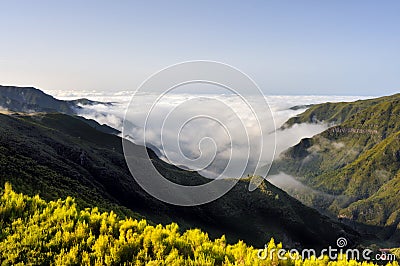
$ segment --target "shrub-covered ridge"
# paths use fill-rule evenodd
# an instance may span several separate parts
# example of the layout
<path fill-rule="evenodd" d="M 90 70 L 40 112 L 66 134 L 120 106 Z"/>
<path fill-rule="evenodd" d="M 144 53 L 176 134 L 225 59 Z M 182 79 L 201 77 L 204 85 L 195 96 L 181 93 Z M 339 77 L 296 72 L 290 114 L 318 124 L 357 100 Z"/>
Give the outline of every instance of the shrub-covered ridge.
<path fill-rule="evenodd" d="M 322 260 L 312 259 L 300 260 L 278 260 L 276 255 L 263 261 L 257 257 L 258 250 L 240 241 L 233 245 L 227 244 L 224 236 L 215 240 L 210 240 L 207 234 L 197 229 L 188 230 L 181 235 L 177 224 L 151 226 L 145 220 L 119 219 L 115 213 L 99 212 L 97 208 L 78 210 L 73 198 L 46 202 L 38 196 L 32 197 L 14 192 L 8 183 L 1 195 L 0 202 L 0 260 L 3 265 L 29 264 L 38 265 L 173 265 L 373 265 L 354 261 L 341 260 L 336 262 L 329 262 L 326 258 Z M 272 239 L 268 244 L 268 249 L 280 248 L 282 244 L 276 245 Z M 395 261 L 392 265 L 399 266 Z"/>

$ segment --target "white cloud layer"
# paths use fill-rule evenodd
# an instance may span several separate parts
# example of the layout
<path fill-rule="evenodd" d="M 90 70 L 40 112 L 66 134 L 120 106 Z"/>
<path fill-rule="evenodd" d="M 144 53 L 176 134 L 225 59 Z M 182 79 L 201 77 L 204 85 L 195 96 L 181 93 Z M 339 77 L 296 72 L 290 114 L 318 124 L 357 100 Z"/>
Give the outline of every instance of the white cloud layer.
<path fill-rule="evenodd" d="M 155 104 L 146 124 L 146 141 L 160 150 L 164 159 L 178 165 L 182 165 L 188 168 L 199 170 L 201 174 L 210 177 L 215 177 L 221 174 L 229 162 L 235 165 L 240 165 L 245 159 L 247 166 L 244 172 L 238 171 L 234 175 L 251 174 L 259 163 L 265 165 L 271 162 L 274 145 L 274 131 L 278 128 L 288 119 L 304 111 L 305 108 L 291 111 L 290 107 L 324 102 L 353 101 L 363 97 L 337 96 L 268 96 L 267 99 L 275 121 L 274 125 L 268 115 L 262 115 L 260 128 L 256 118 L 249 108 L 239 97 L 231 95 L 189 94 L 168 94 Z M 60 99 L 68 99 L 87 98 L 92 100 L 115 103 L 111 105 L 84 105 L 80 111 L 80 115 L 121 130 L 124 116 L 133 93 L 129 91 L 124 91 L 110 94 L 93 91 L 80 92 L 74 91 L 68 93 L 52 91 L 51 94 Z M 276 157 L 283 151 L 299 142 L 303 137 L 310 137 L 325 130 L 328 126 L 321 124 L 301 124 L 285 130 L 276 131 Z M 132 107 L 129 112 L 129 121 L 134 125 L 129 134 L 136 143 L 144 143 L 144 123 L 148 114 L 144 111 L 151 103 L 146 95 L 140 95 L 140 104 Z M 263 140 L 263 152 L 256 151 Z"/>

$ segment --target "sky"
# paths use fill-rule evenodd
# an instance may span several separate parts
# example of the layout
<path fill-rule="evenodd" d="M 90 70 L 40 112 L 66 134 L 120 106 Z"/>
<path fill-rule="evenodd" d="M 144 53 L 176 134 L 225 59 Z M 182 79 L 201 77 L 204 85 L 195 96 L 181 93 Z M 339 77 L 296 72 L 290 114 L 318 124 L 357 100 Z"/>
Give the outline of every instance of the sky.
<path fill-rule="evenodd" d="M 400 1 L 306 1 L 96 1 L 0 1 L 0 85 L 34 86 L 44 90 L 134 90 L 150 75 L 170 65 L 189 60 L 209 60 L 222 62 L 234 66 L 253 78 L 266 95 L 385 95 L 398 92 L 400 88 Z"/>

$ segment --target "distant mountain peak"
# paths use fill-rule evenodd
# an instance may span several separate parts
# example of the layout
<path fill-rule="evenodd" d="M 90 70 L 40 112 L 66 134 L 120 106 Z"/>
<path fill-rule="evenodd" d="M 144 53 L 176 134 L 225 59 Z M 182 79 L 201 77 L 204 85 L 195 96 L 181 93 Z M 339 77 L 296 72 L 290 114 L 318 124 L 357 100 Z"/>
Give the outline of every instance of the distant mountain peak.
<path fill-rule="evenodd" d="M 44 112 L 48 113 L 55 112 L 69 114 L 76 114 L 81 107 L 80 105 L 88 105 L 101 104 L 112 105 L 112 103 L 105 103 L 96 101 L 92 101 L 88 99 L 80 99 L 67 101 L 58 99 L 36 88 L 32 87 L 4 86 L 0 85 L 0 107 L 9 111 L 16 112 L 30 113 L 39 112 Z"/>

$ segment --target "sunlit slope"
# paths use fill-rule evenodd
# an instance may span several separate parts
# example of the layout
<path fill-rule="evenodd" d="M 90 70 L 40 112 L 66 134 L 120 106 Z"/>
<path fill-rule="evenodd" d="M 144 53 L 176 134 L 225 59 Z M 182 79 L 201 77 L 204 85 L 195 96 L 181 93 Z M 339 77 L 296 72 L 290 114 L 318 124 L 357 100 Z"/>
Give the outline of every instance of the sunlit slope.
<path fill-rule="evenodd" d="M 235 244 L 228 244 L 224 236 L 212 241 L 207 234 L 195 228 L 181 233 L 177 224 L 161 225 L 154 226 L 150 225 L 144 220 L 135 220 L 131 218 L 121 219 L 112 212 L 99 212 L 97 208 L 88 208 L 84 210 L 80 210 L 71 196 L 61 200 L 47 202 L 36 196 L 32 197 L 15 193 L 7 183 L 4 190 L 0 188 L 0 261 L 6 265 L 26 264 L 31 265 L 332 265 L 361 265 L 365 266 L 374 264 L 364 262 L 348 261 L 344 258 L 331 262 L 326 256 L 323 260 L 307 259 L 293 259 L 287 254 L 284 260 L 278 260 L 277 249 L 282 248 L 282 244 L 276 245 L 272 239 L 264 238 L 267 247 L 264 251 L 266 255 L 264 260 L 258 257 L 258 249 L 248 245 L 241 241 Z M 399 266 L 394 261 L 393 266 Z"/>
<path fill-rule="evenodd" d="M 343 122 L 352 116 L 361 111 L 365 109 L 376 105 L 383 102 L 388 102 L 398 100 L 400 99 L 400 94 L 394 94 L 396 95 L 387 96 L 365 100 L 360 100 L 353 102 L 324 103 L 312 105 L 311 107 L 301 114 L 295 117 L 289 119 L 284 125 L 284 127 L 289 127 L 296 123 L 315 123 L 323 121 L 326 123 L 332 123 L 339 124 Z"/>
<path fill-rule="evenodd" d="M 303 139 L 300 143 L 286 151 L 277 162 L 273 169 L 286 172 L 298 177 L 302 182 L 317 190 L 331 195 L 325 204 L 327 210 L 359 222 L 379 226 L 391 226 L 393 235 L 388 237 L 399 237 L 397 233 L 393 233 L 400 221 L 400 217 L 398 213 L 400 199 L 398 178 L 400 173 L 400 104 L 399 95 L 352 103 L 327 104 L 325 108 L 321 105 L 300 115 L 298 119 L 306 121 L 312 112 L 318 117 L 327 118 L 329 122 L 336 121 L 333 117 L 343 117 L 344 121 L 309 139 Z M 338 111 L 334 114 L 325 115 L 317 111 L 326 109 Z M 357 107 L 357 111 L 349 115 L 348 111 Z"/>

